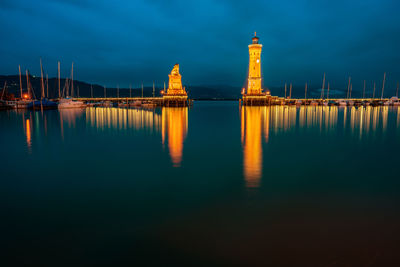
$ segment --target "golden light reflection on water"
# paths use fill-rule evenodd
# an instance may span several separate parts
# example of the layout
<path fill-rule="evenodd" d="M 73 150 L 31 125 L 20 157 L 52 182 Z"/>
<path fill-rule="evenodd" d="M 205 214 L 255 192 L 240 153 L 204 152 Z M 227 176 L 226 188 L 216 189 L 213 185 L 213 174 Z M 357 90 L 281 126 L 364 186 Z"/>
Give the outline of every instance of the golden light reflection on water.
<path fill-rule="evenodd" d="M 91 107 L 86 109 L 86 123 L 92 127 L 100 130 L 109 129 L 122 130 L 133 129 L 135 130 L 144 129 L 150 132 L 160 132 L 161 128 L 161 115 L 157 113 L 153 110 L 137 109 L 115 108 L 96 107 L 97 108 Z"/>
<path fill-rule="evenodd" d="M 325 106 L 310 107 L 280 106 L 272 106 L 270 107 L 242 107 L 241 112 L 241 140 L 243 148 L 244 157 L 243 161 L 246 184 L 250 187 L 258 187 L 263 173 L 263 159 L 262 142 L 267 143 L 280 135 L 314 132 L 322 134 L 343 134 L 350 135 L 359 140 L 377 138 L 386 133 L 388 128 L 397 127 L 396 133 L 400 132 L 400 107 L 347 107 Z M 64 130 L 81 126 L 80 121 L 86 124 L 86 128 L 100 130 L 111 129 L 125 132 L 130 131 L 144 130 L 147 134 L 161 135 L 162 143 L 167 143 L 169 152 L 173 166 L 180 167 L 182 160 L 184 143 L 188 129 L 188 108 L 166 108 L 153 110 L 97 107 L 91 107 L 84 109 L 59 110 L 61 139 L 64 140 Z M 15 112 L 21 116 L 28 151 L 32 150 L 32 145 L 44 134 L 40 130 L 47 125 L 48 131 L 54 133 L 54 120 L 50 115 L 51 113 L 43 112 L 42 116 L 37 112 Z"/>
<path fill-rule="evenodd" d="M 241 135 L 244 157 L 244 175 L 246 182 L 246 187 L 253 188 L 259 187 L 260 181 L 262 174 L 262 138 L 264 135 L 265 142 L 268 142 L 269 134 L 270 107 L 254 107 L 246 106 L 241 109 L 241 129 L 242 137 Z"/>
<path fill-rule="evenodd" d="M 273 121 L 274 133 L 284 132 L 298 128 L 300 129 L 315 128 L 321 131 L 324 129 L 330 129 L 335 127 L 337 123 L 337 118 L 338 112 L 337 107 L 320 106 L 312 107 L 300 107 L 300 108 L 293 106 L 274 106 L 271 111 L 273 115 Z"/>
<path fill-rule="evenodd" d="M 183 148 L 183 144 L 187 134 L 188 128 L 188 107 L 182 107 L 180 108 L 176 107 L 163 107 L 162 110 L 162 143 L 164 144 L 167 136 L 168 138 L 168 147 L 172 162 L 174 167 L 180 167 L 182 159 Z"/>
<path fill-rule="evenodd" d="M 284 132 L 289 132 L 295 130 L 304 131 L 317 129 L 321 132 L 333 132 L 335 133 L 339 130 L 348 130 L 352 135 L 361 139 L 371 133 L 375 134 L 378 131 L 385 132 L 388 126 L 388 121 L 389 107 L 373 107 L 369 106 L 365 107 L 348 107 L 326 106 L 307 107 L 283 106 L 271 106 L 271 130 L 275 135 Z M 392 110 L 398 115 L 398 107 Z"/>
<path fill-rule="evenodd" d="M 25 124 L 25 128 L 26 140 L 28 148 L 28 151 L 30 151 L 32 143 L 31 136 L 31 124 L 30 119 L 26 119 Z"/>
<path fill-rule="evenodd" d="M 85 110 L 83 109 L 61 109 L 59 111 L 61 123 L 62 123 L 66 122 L 69 127 L 76 127 L 76 122 L 77 118 L 83 115 Z"/>
<path fill-rule="evenodd" d="M 396 125 L 398 129 L 400 125 L 400 107 L 398 107 L 397 110 L 397 122 Z"/>
<path fill-rule="evenodd" d="M 361 107 L 357 108 L 353 107 L 349 108 L 346 112 L 350 112 L 350 122 L 348 127 L 350 128 L 351 134 L 357 137 L 361 140 L 365 137 L 373 136 L 377 134 L 378 132 L 385 133 L 387 129 L 388 117 L 389 111 L 389 107 L 369 107 Z M 344 115 L 344 121 L 346 121 L 346 117 Z"/>
<path fill-rule="evenodd" d="M 67 126 L 70 128 L 75 128 L 77 119 L 83 115 L 85 110 L 86 109 L 60 109 L 59 112 L 60 123 L 61 135 L 61 139 L 64 140 L 64 123 L 67 123 Z"/>
<path fill-rule="evenodd" d="M 163 107 L 161 115 L 154 110 L 117 108 L 106 108 L 99 107 L 95 108 L 87 108 L 86 111 L 87 124 L 94 128 L 101 129 L 109 129 L 126 130 L 130 129 L 137 130 L 141 129 L 151 133 L 161 133 L 163 145 L 167 141 L 170 156 L 174 167 L 178 167 L 181 165 L 183 149 L 183 144 L 187 134 L 188 126 L 188 108 L 183 108 Z"/>
<path fill-rule="evenodd" d="M 308 131 L 321 134 L 337 134 L 344 133 L 349 134 L 360 140 L 366 137 L 373 137 L 378 133 L 385 133 L 388 126 L 389 107 L 347 107 L 327 106 L 305 107 L 286 106 L 254 107 L 245 106 L 241 108 L 241 138 L 243 149 L 243 164 L 246 186 L 251 188 L 258 187 L 263 173 L 263 162 L 262 139 L 263 135 L 265 144 L 276 136 L 286 133 L 300 133 Z M 400 106 L 392 109 L 393 113 L 396 117 L 396 127 L 400 127 Z"/>

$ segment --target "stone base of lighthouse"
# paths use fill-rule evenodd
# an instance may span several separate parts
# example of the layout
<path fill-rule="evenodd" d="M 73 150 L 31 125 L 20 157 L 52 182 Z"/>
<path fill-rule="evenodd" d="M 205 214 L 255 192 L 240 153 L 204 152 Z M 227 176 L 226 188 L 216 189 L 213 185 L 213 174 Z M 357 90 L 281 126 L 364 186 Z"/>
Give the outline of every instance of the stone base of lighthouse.
<path fill-rule="evenodd" d="M 267 106 L 271 105 L 271 95 L 267 94 L 252 95 L 248 94 L 243 94 L 241 102 L 242 102 L 242 105 L 247 106 Z"/>

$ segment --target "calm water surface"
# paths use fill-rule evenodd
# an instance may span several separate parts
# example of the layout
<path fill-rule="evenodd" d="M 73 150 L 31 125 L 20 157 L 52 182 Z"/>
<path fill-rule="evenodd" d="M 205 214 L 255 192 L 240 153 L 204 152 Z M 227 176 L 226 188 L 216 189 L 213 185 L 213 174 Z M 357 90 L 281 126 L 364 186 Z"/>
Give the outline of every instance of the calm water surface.
<path fill-rule="evenodd" d="M 121 265 L 128 266 L 164 265 L 181 266 L 259 265 L 282 266 L 395 266 L 399 264 L 400 182 L 399 168 L 400 134 L 400 109 L 387 107 L 348 108 L 330 107 L 254 107 L 240 108 L 237 102 L 196 102 L 193 108 L 167 108 L 151 110 L 108 108 L 88 108 L 83 110 L 41 111 L 0 111 L 1 169 L 0 189 L 2 261 L 16 265 L 67 266 Z"/>

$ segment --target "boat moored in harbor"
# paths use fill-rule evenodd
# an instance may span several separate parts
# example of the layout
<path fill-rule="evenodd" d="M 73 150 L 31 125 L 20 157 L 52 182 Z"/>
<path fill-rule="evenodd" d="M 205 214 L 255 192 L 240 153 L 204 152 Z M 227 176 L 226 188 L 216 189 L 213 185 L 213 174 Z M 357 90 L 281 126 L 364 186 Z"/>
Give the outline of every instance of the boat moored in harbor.
<path fill-rule="evenodd" d="M 30 102 L 29 103 L 27 106 L 28 109 L 56 109 L 58 105 L 57 104 L 56 102 L 48 100 L 49 99 L 44 99 L 40 100 L 34 100 Z"/>
<path fill-rule="evenodd" d="M 10 104 L 5 101 L 1 100 L 0 101 L 0 110 L 2 110 L 11 109 L 12 107 Z"/>
<path fill-rule="evenodd" d="M 86 104 L 82 101 L 73 100 L 72 98 L 66 97 L 68 98 L 64 98 L 59 101 L 58 106 L 59 109 L 74 108 L 81 108 L 86 107 Z"/>

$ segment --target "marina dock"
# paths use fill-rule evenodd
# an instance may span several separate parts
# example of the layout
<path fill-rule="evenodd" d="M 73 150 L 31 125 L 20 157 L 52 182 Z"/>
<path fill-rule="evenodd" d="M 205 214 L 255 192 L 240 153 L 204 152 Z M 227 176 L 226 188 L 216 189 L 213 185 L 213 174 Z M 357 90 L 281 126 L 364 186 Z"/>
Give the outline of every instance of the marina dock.
<path fill-rule="evenodd" d="M 239 100 L 240 104 L 244 106 L 259 106 L 282 105 L 295 105 L 299 106 L 303 105 L 312 106 L 368 106 L 400 106 L 400 102 L 397 97 L 387 98 L 328 98 L 324 99 L 318 98 L 287 98 L 275 96 L 265 95 L 253 96 L 243 95 L 243 98 Z"/>
<path fill-rule="evenodd" d="M 118 104 L 134 104 L 135 102 L 139 102 L 143 104 L 147 104 L 152 105 L 156 107 L 185 107 L 190 105 L 194 102 L 186 97 L 178 96 L 164 96 L 162 97 L 99 97 L 91 98 L 85 97 L 73 98 L 73 100 L 78 101 L 82 101 L 88 103 L 100 103 L 100 102 L 104 103 L 106 102 Z"/>

